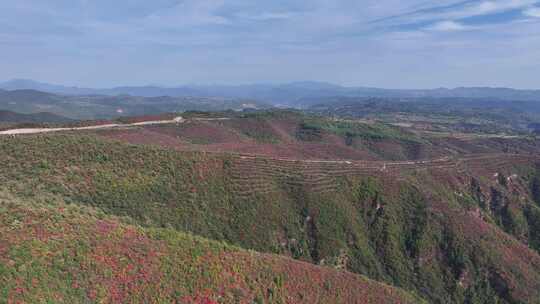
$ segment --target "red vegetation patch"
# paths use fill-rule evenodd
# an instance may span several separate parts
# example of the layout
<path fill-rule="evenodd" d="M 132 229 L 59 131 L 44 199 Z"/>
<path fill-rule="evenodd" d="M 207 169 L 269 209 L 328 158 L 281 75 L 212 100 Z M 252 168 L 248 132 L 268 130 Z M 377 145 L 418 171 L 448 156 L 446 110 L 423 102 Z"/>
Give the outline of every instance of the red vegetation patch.
<path fill-rule="evenodd" d="M 221 262 L 225 265 L 240 263 L 242 268 L 251 270 L 247 273 L 249 281 L 263 283 L 261 287 L 262 294 L 249 296 L 274 299 L 279 302 L 291 304 L 300 303 L 349 303 L 353 304 L 374 303 L 407 303 L 415 300 L 396 288 L 369 280 L 357 275 L 344 271 L 338 271 L 334 269 L 317 266 L 307 263 L 288 259 L 267 254 L 250 254 L 242 252 L 223 254 Z M 231 276 L 239 275 L 239 279 L 231 280 L 233 288 L 240 293 L 245 291 L 246 286 L 242 284 L 242 276 L 229 269 Z M 251 303 L 248 301 L 240 303 Z"/>
<path fill-rule="evenodd" d="M 190 144 L 178 138 L 152 131 L 146 128 L 141 128 L 139 129 L 118 129 L 102 131 L 97 132 L 98 135 L 104 136 L 104 137 L 122 141 L 133 144 L 152 145 L 158 145 L 163 147 L 174 148 L 181 148 Z"/>
<path fill-rule="evenodd" d="M 187 296 L 180 299 L 179 298 L 180 303 L 189 304 L 218 304 L 220 303 L 214 300 L 213 300 L 208 296 L 206 296 L 198 295 L 193 297 L 191 296 Z"/>
<path fill-rule="evenodd" d="M 228 121 L 195 121 L 175 126 L 150 126 L 138 129 L 122 130 L 114 130 L 98 131 L 100 135 L 134 144 L 153 144 L 185 151 L 203 151 L 207 152 L 248 154 L 282 158 L 307 159 L 337 159 L 370 160 L 377 159 L 372 154 L 362 149 L 356 149 L 346 145 L 343 139 L 335 135 L 325 134 L 321 142 L 307 142 L 297 141 L 294 137 L 294 122 L 279 121 L 264 125 L 264 134 L 271 134 L 279 141 L 275 143 L 261 143 L 245 135 L 241 135 L 243 129 L 248 133 L 249 127 L 241 124 Z M 238 130 L 226 125 L 231 124 L 235 127 L 241 126 Z M 263 129 L 260 125 L 258 129 Z"/>
<path fill-rule="evenodd" d="M 326 132 L 321 132 L 321 137 L 314 141 L 305 141 L 297 139 L 297 133 L 300 127 L 300 121 L 296 118 L 280 118 L 268 119 L 246 118 L 234 118 L 229 120 L 217 120 L 211 121 L 189 120 L 178 125 L 147 126 L 132 130 L 116 130 L 98 131 L 101 135 L 135 144 L 153 144 L 180 150 L 215 152 L 227 152 L 283 158 L 306 159 L 332 159 L 373 160 L 380 159 L 381 155 L 387 159 L 416 159 L 431 156 L 438 154 L 419 146 L 412 145 L 408 146 L 401 143 L 389 141 L 371 142 L 359 142 L 347 144 L 344 137 Z"/>
<path fill-rule="evenodd" d="M 0 259 L 4 271 L 0 272 L 0 293 L 8 295 L 7 303 L 60 302 L 140 303 L 190 303 L 197 304 L 273 302 L 292 303 L 418 303 L 417 299 L 400 290 L 351 274 L 275 256 L 231 249 L 223 245 L 171 231 L 148 231 L 119 223 L 114 220 L 97 220 L 72 210 L 68 214 L 62 209 L 33 209 L 22 206 L 11 206 L 8 214 L 0 215 L 0 245 L 3 249 Z M 56 237 L 41 241 L 35 241 L 35 231 Z M 32 223 L 32 228 L 18 223 Z"/>
<path fill-rule="evenodd" d="M 98 234 L 102 236 L 106 236 L 114 230 L 117 229 L 118 225 L 117 223 L 109 221 L 104 221 L 100 220 L 96 222 L 96 230 Z"/>
<path fill-rule="evenodd" d="M 74 127 L 72 128 L 79 127 L 83 127 L 96 126 L 114 124 L 115 122 L 111 120 L 100 119 L 102 120 L 88 120 L 73 122 L 74 123 L 63 124 L 62 127 Z"/>
<path fill-rule="evenodd" d="M 280 138 L 279 134 L 266 119 L 247 118 L 243 119 L 234 119 L 223 121 L 222 124 L 223 126 L 237 131 L 242 134 L 252 137 L 260 137 L 264 136 L 268 137 L 272 137 L 276 139 Z"/>
<path fill-rule="evenodd" d="M 158 242 L 150 240 L 140 232 L 132 228 L 116 229 L 117 224 L 110 222 L 104 222 L 98 221 L 95 228 L 96 233 L 104 237 L 97 242 L 92 250 L 90 264 L 86 267 L 92 267 L 99 270 L 89 283 L 93 288 L 88 289 L 88 297 L 92 300 L 96 300 L 96 296 L 99 289 L 105 289 L 107 295 L 106 303 L 126 303 L 129 299 L 146 298 L 150 297 L 148 286 L 158 286 L 161 276 L 159 256 L 163 254 L 164 246 Z M 117 234 L 119 239 L 106 237 L 110 234 Z"/>
<path fill-rule="evenodd" d="M 178 116 L 178 115 L 171 113 L 165 113 L 163 114 L 153 115 L 149 115 L 133 117 L 125 117 L 118 119 L 121 122 L 126 124 L 130 124 L 143 122 L 152 121 L 171 120 Z"/>
<path fill-rule="evenodd" d="M 298 122 L 294 120 L 277 119 L 269 121 L 269 125 L 275 133 L 282 141 L 287 142 L 296 142 L 296 134 L 298 127 Z"/>
<path fill-rule="evenodd" d="M 210 144 L 215 143 L 238 142 L 246 141 L 243 137 L 237 133 L 229 129 L 225 128 L 218 122 L 192 121 L 176 126 L 158 126 L 150 127 L 149 129 L 155 132 L 168 135 L 175 138 L 180 138 L 195 143 Z"/>
<path fill-rule="evenodd" d="M 5 260 L 7 258 L 7 254 L 9 250 L 9 243 L 3 240 L 0 240 L 0 261 Z"/>
<path fill-rule="evenodd" d="M 482 244 L 478 247 L 485 251 L 486 258 L 491 256 L 495 274 L 499 277 L 500 284 L 507 288 L 512 298 L 520 302 L 527 302 L 538 294 L 540 278 L 540 256 L 525 245 L 517 241 L 496 227 L 470 214 L 457 213 L 446 209 L 449 218 L 456 231 L 467 231 L 464 235 L 472 244 Z"/>

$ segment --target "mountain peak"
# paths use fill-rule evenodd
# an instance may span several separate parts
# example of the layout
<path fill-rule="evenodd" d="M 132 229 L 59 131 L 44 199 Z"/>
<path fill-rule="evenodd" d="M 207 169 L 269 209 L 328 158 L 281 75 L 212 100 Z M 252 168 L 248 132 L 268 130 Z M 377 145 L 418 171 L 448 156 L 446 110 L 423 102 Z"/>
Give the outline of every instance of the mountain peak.
<path fill-rule="evenodd" d="M 15 89 L 28 88 L 33 87 L 37 85 L 41 85 L 42 84 L 38 82 L 30 79 L 16 78 L 15 78 L 2 83 L 0 83 L 0 88 L 11 88 Z"/>

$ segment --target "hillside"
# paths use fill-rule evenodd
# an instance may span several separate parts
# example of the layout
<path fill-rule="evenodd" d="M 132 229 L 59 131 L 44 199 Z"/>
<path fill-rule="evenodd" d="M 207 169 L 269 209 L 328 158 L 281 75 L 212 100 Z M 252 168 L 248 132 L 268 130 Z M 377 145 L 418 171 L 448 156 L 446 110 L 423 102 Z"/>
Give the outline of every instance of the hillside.
<path fill-rule="evenodd" d="M 61 116 L 45 112 L 32 114 L 22 114 L 9 111 L 4 111 L 0 110 L 0 123 L 8 123 L 17 124 L 21 123 L 30 124 L 59 123 L 67 123 L 72 121 L 72 120 Z"/>
<path fill-rule="evenodd" d="M 275 157 L 180 151 L 165 146 L 132 145 L 110 140 L 89 131 L 86 135 L 74 134 L 40 135 L 0 139 L 0 161 L 6 165 L 0 174 L 0 181 L 11 193 L 26 200 L 52 195 L 59 196 L 73 206 L 90 206 L 150 229 L 165 227 L 263 252 L 279 254 L 300 260 L 356 273 L 415 293 L 432 303 L 538 303 L 540 286 L 540 223 L 538 154 L 493 152 L 487 153 L 478 152 L 426 160 L 411 161 L 365 160 L 305 161 Z M 521 149 L 534 146 L 522 139 L 511 139 L 511 143 L 521 143 Z M 148 143 L 160 143 L 155 134 Z M 138 128 L 129 132 L 145 132 L 146 128 Z"/>
<path fill-rule="evenodd" d="M 9 303 L 34 303 L 43 302 L 66 303 L 237 303 L 418 303 L 422 300 L 395 288 L 353 274 L 293 261 L 282 257 L 245 251 L 222 243 L 210 241 L 168 229 L 147 229 L 125 224 L 96 210 L 69 205 L 51 198 L 41 201 L 22 200 L 0 191 L 0 299 Z"/>
<path fill-rule="evenodd" d="M 497 153 L 506 152 L 526 154 L 540 152 L 540 142 L 533 137 L 523 136 L 510 136 L 494 133 L 451 132 L 447 130 L 435 130 L 391 125 L 375 120 L 347 120 L 305 115 L 299 112 L 279 111 L 252 113 L 220 113 L 207 117 L 203 114 L 193 113 L 184 113 L 185 122 L 181 124 L 153 126 L 135 129 L 120 129 L 101 132 L 97 135 L 136 144 L 154 144 L 185 151 L 229 152 L 253 155 L 262 155 L 277 158 L 299 159 L 358 160 L 415 160 L 476 153 Z"/>
<path fill-rule="evenodd" d="M 458 132 L 481 133 L 527 133 L 531 124 L 540 122 L 540 101 L 527 101 L 505 100 L 493 98 L 363 98 L 333 97 L 310 100 L 312 104 L 308 111 L 312 113 L 337 117 L 360 119 L 376 119 L 391 123 L 411 124 L 423 128 L 429 128 L 436 131 L 443 130 Z"/>

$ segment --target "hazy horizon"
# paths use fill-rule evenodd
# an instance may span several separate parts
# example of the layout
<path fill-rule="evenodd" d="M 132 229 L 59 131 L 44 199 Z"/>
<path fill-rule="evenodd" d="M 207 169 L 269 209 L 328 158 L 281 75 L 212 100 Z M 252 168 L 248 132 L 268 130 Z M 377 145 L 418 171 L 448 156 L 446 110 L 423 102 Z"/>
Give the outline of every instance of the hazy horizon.
<path fill-rule="evenodd" d="M 476 88 L 499 89 L 530 90 L 540 91 L 540 84 L 538 87 L 526 88 L 499 86 L 484 86 L 474 85 L 470 86 L 448 87 L 441 86 L 433 87 L 421 87 L 401 88 L 376 86 L 354 85 L 349 85 L 317 80 L 294 80 L 287 82 L 281 82 L 277 81 L 273 82 L 233 83 L 234 84 L 220 83 L 181 83 L 174 85 L 166 85 L 152 82 L 137 84 L 125 84 L 106 86 L 73 85 L 62 83 L 55 83 L 46 81 L 27 78 L 12 78 L 10 79 L 0 80 L 0 85 L 12 82 L 24 81 L 25 82 L 33 82 L 39 84 L 65 87 L 66 88 L 91 89 L 103 90 L 127 87 L 153 87 L 166 89 L 170 89 L 186 87 L 208 87 L 215 86 L 232 87 L 265 86 L 278 86 L 283 85 L 306 84 L 310 83 L 315 84 L 336 86 L 348 89 L 361 88 L 372 89 L 395 90 L 429 90 L 446 89 L 451 90 L 464 88 L 471 89 Z"/>
<path fill-rule="evenodd" d="M 437 1 L 415 0 L 403 1 L 383 0 L 352 1 L 348 0 L 278 1 L 257 3 L 243 0 L 164 0 L 150 1 L 134 0 L 114 1 L 58 0 L 45 2 L 34 0 L 0 2 L 0 79 L 20 78 L 69 86 L 100 88 L 151 85 L 174 87 L 184 84 L 209 84 L 230 85 L 308 81 L 326 82 L 351 87 L 369 87 L 403 89 L 417 89 L 469 87 L 507 87 L 519 89 L 539 89 L 537 78 L 540 73 L 540 1 L 536 0 L 447 0 Z"/>

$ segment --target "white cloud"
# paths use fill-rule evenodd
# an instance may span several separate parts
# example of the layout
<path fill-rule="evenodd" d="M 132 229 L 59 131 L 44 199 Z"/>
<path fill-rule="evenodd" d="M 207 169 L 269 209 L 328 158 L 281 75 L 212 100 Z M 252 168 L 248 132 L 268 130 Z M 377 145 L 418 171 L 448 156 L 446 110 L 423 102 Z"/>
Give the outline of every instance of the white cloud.
<path fill-rule="evenodd" d="M 96 85 L 107 86 L 116 82 L 132 83 L 159 82 L 173 84 L 185 82 L 217 82 L 284 81 L 311 78 L 362 85 L 398 87 L 476 85 L 480 81 L 489 85 L 538 86 L 534 76 L 540 72 L 540 27 L 539 8 L 534 6 L 539 0 L 406 0 L 279 0 L 258 2 L 250 0 L 86 0 L 86 6 L 81 4 L 83 0 L 28 0 L 0 1 L 0 64 L 3 74 L 33 78 L 27 71 L 36 71 L 35 77 L 49 81 L 63 82 L 67 79 L 78 79 L 80 85 Z M 488 15 L 514 10 L 524 12 L 520 18 L 487 24 L 471 25 L 461 18 Z M 95 66 L 104 66 L 106 73 Z"/>
<path fill-rule="evenodd" d="M 403 22 L 415 22 L 433 20 L 455 20 L 464 18 L 494 14 L 517 9 L 524 9 L 537 3 L 539 0 L 491 0 L 489 1 L 484 1 L 471 3 L 457 6 L 453 6 L 450 8 L 444 8 L 436 9 L 436 8 L 429 12 L 422 10 L 407 14 L 402 15 L 395 18 L 398 23 Z"/>
<path fill-rule="evenodd" d="M 448 32 L 457 31 L 461 31 L 465 30 L 470 29 L 470 28 L 458 22 L 447 20 L 448 21 L 444 21 L 438 22 L 426 28 L 427 30 L 436 31 Z"/>
<path fill-rule="evenodd" d="M 293 18 L 296 14 L 288 12 L 265 12 L 267 13 L 255 14 L 247 14 L 243 13 L 241 14 L 237 14 L 236 16 L 242 19 L 247 19 L 257 21 L 261 21 L 280 20 Z"/>
<path fill-rule="evenodd" d="M 186 0 L 171 8 L 168 8 L 152 14 L 145 18 L 148 21 L 154 26 L 169 28 L 178 28 L 194 26 L 215 25 L 223 25 L 231 23 L 228 19 L 215 13 L 226 4 L 224 0 Z"/>
<path fill-rule="evenodd" d="M 530 8 L 524 11 L 523 10 L 524 15 L 531 17 L 533 17 L 540 18 L 540 8 L 536 7 L 534 8 Z"/>
<path fill-rule="evenodd" d="M 496 13 L 510 10 L 523 8 L 535 4 L 538 0 L 494 0 L 492 1 L 483 1 L 479 3 L 465 6 L 463 8 L 449 13 L 452 15 L 463 18 L 474 16 L 484 15 Z"/>

